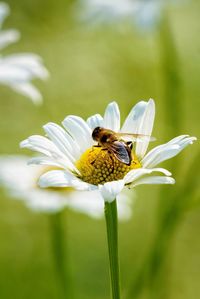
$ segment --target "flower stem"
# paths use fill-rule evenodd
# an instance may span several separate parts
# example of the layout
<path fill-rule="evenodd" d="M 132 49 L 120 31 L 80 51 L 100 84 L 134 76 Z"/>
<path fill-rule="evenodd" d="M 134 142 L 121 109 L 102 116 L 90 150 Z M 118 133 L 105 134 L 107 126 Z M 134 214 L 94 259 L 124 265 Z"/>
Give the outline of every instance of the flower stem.
<path fill-rule="evenodd" d="M 120 299 L 120 291 L 119 272 L 119 268 L 118 247 L 118 232 L 117 211 L 117 203 L 115 199 L 113 202 L 109 203 L 110 202 L 105 202 L 105 214 L 107 233 L 108 249 L 109 253 L 110 273 L 111 281 L 112 295 L 112 299 Z"/>
<path fill-rule="evenodd" d="M 65 237 L 66 233 L 66 229 L 64 232 L 62 220 L 63 212 L 57 212 L 59 213 L 51 214 L 50 217 L 50 223 L 52 243 L 52 249 L 54 258 L 54 262 L 56 271 L 60 284 L 62 294 L 61 298 L 70 299 L 72 299 L 71 285 L 71 281 L 69 271 L 68 253 L 66 249 L 66 241 Z M 65 227 L 66 228 L 66 224 Z"/>

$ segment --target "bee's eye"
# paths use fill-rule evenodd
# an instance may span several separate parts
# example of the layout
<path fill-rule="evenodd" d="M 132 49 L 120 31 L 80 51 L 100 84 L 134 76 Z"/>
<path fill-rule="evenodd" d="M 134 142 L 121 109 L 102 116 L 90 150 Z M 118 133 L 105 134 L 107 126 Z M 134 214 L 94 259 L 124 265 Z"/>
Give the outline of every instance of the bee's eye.
<path fill-rule="evenodd" d="M 102 143 L 107 142 L 108 137 L 106 136 L 108 135 L 103 135 L 101 138 L 101 142 L 104 142 Z"/>
<path fill-rule="evenodd" d="M 96 127 L 93 131 L 92 133 L 92 137 L 95 141 L 97 136 L 98 136 L 100 129 L 100 127 Z"/>

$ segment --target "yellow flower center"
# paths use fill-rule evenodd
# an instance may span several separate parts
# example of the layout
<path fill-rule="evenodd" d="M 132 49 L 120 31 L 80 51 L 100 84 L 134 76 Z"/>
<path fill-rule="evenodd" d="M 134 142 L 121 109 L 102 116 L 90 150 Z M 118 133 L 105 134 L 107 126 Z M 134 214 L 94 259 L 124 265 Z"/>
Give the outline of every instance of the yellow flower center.
<path fill-rule="evenodd" d="M 104 149 L 101 147 L 93 147 L 88 149 L 87 149 L 76 163 L 76 166 L 80 173 L 83 181 L 96 185 L 111 181 L 123 179 L 128 172 L 133 169 L 140 168 L 141 166 L 136 156 L 133 153 L 131 164 L 130 166 L 125 164 L 117 159 L 114 155 L 106 149 Z"/>

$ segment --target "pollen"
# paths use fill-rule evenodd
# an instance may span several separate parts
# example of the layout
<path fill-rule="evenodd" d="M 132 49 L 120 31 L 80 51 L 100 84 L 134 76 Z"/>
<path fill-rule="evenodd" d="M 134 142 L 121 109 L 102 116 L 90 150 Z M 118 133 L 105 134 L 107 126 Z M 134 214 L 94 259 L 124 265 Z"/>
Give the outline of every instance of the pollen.
<path fill-rule="evenodd" d="M 133 169 L 140 168 L 141 166 L 136 156 L 133 153 L 132 157 L 131 166 L 127 165 L 120 161 L 115 157 L 113 153 L 109 152 L 108 150 L 101 147 L 93 147 L 88 149 L 84 152 L 80 158 L 76 163 L 76 167 L 77 167 L 81 175 L 81 179 L 86 182 L 92 184 L 97 185 L 116 180 L 120 180 L 124 178 L 124 177 L 129 171 Z"/>

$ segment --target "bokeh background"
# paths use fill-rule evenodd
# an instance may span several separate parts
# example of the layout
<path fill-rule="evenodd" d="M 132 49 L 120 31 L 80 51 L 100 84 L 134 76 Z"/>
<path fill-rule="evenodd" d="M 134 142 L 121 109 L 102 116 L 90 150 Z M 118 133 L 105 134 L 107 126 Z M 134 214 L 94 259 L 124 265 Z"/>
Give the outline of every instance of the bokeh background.
<path fill-rule="evenodd" d="M 42 56 L 51 76 L 48 81 L 35 83 L 43 95 L 44 103 L 41 107 L 35 107 L 29 100 L 0 85 L 0 109 L 1 113 L 0 124 L 0 154 L 20 154 L 19 142 L 31 134 L 43 134 L 42 125 L 49 121 L 60 123 L 67 114 L 76 114 L 85 118 L 95 113 L 103 113 L 106 105 L 112 100 L 116 100 L 120 106 L 123 119 L 135 103 L 142 99 L 155 98 L 157 112 L 153 134 L 157 139 L 156 144 L 163 143 L 179 134 L 199 135 L 200 53 L 200 24 L 199 20 L 200 2 L 196 0 L 168 9 L 167 16 L 176 56 L 176 73 L 179 82 L 172 87 L 171 92 L 177 91 L 177 102 L 166 98 L 166 78 L 174 75 L 167 70 L 167 64 L 163 63 L 166 33 L 161 27 L 151 32 L 141 32 L 129 23 L 119 26 L 100 26 L 94 29 L 92 24 L 85 26 L 73 17 L 75 1 L 59 0 L 10 0 L 11 15 L 5 21 L 4 28 L 17 28 L 22 34 L 21 40 L 5 49 L 4 54 L 19 52 L 35 52 Z M 200 297 L 200 210 L 199 189 L 194 188 L 190 190 L 187 183 L 191 183 L 198 177 L 200 164 L 193 162 L 198 153 L 199 147 L 198 142 L 193 146 L 186 148 L 179 158 L 175 158 L 169 163 L 162 164 L 176 173 L 176 185 L 162 188 L 155 186 L 140 186 L 136 191 L 136 198 L 133 208 L 133 217 L 127 222 L 120 223 L 119 230 L 122 291 L 124 298 L 146 298 L 195 299 Z M 2 188 L 0 194 L 0 297 L 6 299 L 45 298 L 52 299 L 63 298 L 53 259 L 51 232 L 52 215 L 34 213 L 25 207 L 22 202 L 14 200 L 7 195 L 6 190 Z M 71 285 L 74 290 L 74 299 L 109 299 L 109 279 L 107 249 L 104 220 L 95 220 L 83 215 L 69 211 L 63 211 L 62 216 L 66 250 L 69 256 L 66 262 L 71 272 Z M 174 110 L 180 125 L 176 131 L 176 123 L 171 122 Z M 162 229 L 166 224 L 170 224 L 168 229 Z M 182 208 L 181 204 L 182 200 L 187 203 Z M 178 202 L 173 209 L 173 201 Z M 169 217 L 165 217 L 167 210 Z"/>

